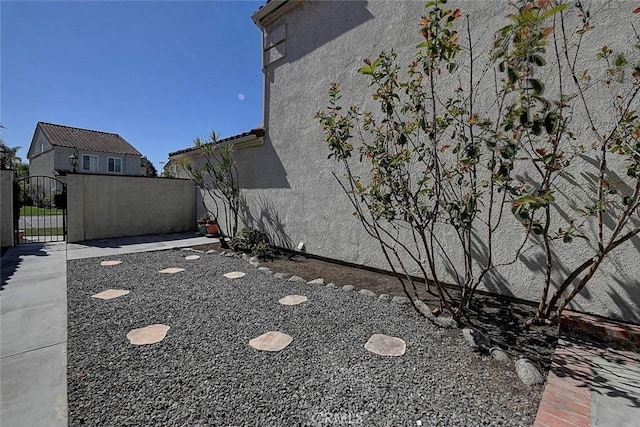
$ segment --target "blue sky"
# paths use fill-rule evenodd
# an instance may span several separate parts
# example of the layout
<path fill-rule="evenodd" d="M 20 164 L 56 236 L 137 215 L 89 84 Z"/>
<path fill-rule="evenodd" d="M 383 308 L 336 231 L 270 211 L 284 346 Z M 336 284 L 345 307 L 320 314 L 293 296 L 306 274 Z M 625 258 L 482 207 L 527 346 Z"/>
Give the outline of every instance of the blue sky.
<path fill-rule="evenodd" d="M 260 31 L 249 18 L 264 1 L 0 1 L 1 52 L 0 121 L 6 128 L 2 130 L 5 143 L 10 146 L 21 146 L 19 154 L 24 160 L 37 122 L 41 121 L 118 133 L 151 160 L 157 169 L 169 152 L 189 147 L 196 136 L 206 136 L 213 130 L 223 137 L 242 133 L 262 124 L 262 84 Z"/>

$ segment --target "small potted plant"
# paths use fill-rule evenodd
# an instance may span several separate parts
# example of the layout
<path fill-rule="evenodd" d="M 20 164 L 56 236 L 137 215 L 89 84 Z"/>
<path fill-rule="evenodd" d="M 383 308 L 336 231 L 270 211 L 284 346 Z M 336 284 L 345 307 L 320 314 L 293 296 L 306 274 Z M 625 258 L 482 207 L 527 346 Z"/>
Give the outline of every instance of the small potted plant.
<path fill-rule="evenodd" d="M 212 219 L 211 215 L 207 212 L 208 213 L 203 214 L 197 222 L 199 234 L 203 235 L 207 234 L 207 230 L 206 229 L 208 221 Z"/>
<path fill-rule="evenodd" d="M 219 228 L 218 224 L 216 219 L 208 219 L 206 225 L 206 235 L 208 236 L 217 237 L 220 235 Z"/>

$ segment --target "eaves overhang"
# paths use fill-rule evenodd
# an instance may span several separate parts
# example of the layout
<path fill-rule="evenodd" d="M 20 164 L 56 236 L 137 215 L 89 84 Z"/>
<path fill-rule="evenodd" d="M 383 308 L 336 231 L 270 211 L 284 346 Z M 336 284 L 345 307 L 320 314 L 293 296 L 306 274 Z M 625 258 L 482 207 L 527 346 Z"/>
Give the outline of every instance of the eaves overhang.
<path fill-rule="evenodd" d="M 257 128 L 243 134 L 221 140 L 217 142 L 214 151 L 224 145 L 230 145 L 234 150 L 238 150 L 248 148 L 255 147 L 263 144 L 265 132 L 263 128 Z M 196 147 L 189 148 L 169 153 L 168 156 L 171 161 L 177 161 L 181 159 L 195 159 L 201 157 L 201 149 Z"/>
<path fill-rule="evenodd" d="M 271 0 L 255 12 L 251 17 L 253 21 L 260 29 L 264 29 L 291 10 L 303 3 L 306 0 Z"/>

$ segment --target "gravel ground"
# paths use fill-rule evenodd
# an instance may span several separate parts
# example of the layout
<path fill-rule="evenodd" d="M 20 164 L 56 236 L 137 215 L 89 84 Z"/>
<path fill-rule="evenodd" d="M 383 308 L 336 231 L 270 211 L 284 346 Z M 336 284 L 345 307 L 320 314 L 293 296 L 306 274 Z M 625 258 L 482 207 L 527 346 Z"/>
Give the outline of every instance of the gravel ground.
<path fill-rule="evenodd" d="M 68 388 L 70 425 L 145 425 L 285 426 L 304 425 L 423 426 L 532 425 L 543 388 L 522 386 L 514 372 L 470 349 L 458 331 L 437 329 L 410 308 L 349 292 L 276 279 L 257 270 L 243 260 L 203 254 L 200 260 L 187 261 L 183 258 L 193 252 L 172 250 L 68 262 Z M 403 357 L 379 357 L 364 349 L 365 342 L 376 332 L 405 339 L 408 349 Z M 129 330 L 160 322 L 171 327 L 164 342 L 136 347 L 125 338 Z M 279 353 L 256 351 L 248 345 L 249 340 L 271 330 L 277 330 L 293 336 L 293 342 Z M 89 297 L 108 288 L 131 289 L 131 294 L 107 301 Z M 309 301 L 297 306 L 282 306 L 276 301 L 289 294 L 307 295 Z M 234 269 L 248 273 L 244 278 L 230 280 L 221 275 Z M 187 270 L 170 275 L 157 272 L 168 267 L 181 267 Z M 119 259 L 123 264 L 109 267 L 100 266 L 100 260 Z"/>

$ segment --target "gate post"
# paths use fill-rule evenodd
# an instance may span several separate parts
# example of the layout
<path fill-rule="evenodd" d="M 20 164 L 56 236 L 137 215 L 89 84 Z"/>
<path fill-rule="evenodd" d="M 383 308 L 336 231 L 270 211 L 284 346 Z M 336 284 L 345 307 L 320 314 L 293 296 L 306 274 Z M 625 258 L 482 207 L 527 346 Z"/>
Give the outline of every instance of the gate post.
<path fill-rule="evenodd" d="M 0 170 L 0 246 L 2 248 L 15 246 L 14 225 L 14 170 Z"/>

